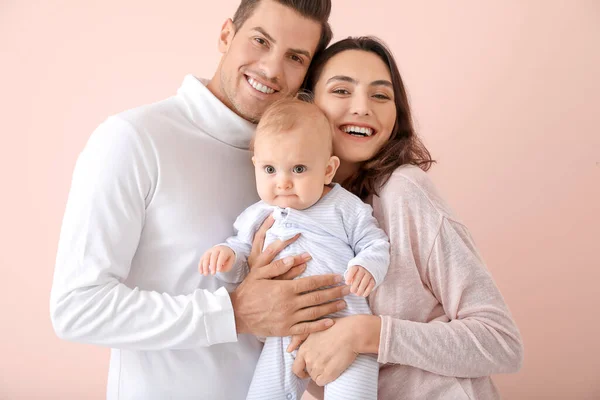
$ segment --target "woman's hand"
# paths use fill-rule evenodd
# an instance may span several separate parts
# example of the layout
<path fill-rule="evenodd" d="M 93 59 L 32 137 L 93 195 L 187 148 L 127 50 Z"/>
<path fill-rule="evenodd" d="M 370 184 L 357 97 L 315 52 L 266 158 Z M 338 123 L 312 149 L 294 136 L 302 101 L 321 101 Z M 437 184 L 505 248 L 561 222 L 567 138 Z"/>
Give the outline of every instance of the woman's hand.
<path fill-rule="evenodd" d="M 367 353 L 374 349 L 376 354 L 379 341 L 379 333 L 381 326 L 380 317 L 370 315 L 356 315 L 334 320 L 335 324 L 327 330 L 310 334 L 302 344 L 297 354 L 293 367 L 293 372 L 300 378 L 311 377 L 317 385 L 322 386 L 338 378 L 352 363 L 359 353 Z M 292 342 L 298 343 L 301 336 Z M 291 345 L 288 351 L 293 350 Z"/>
<path fill-rule="evenodd" d="M 252 248 L 247 260 L 249 269 L 265 266 L 272 262 L 277 255 L 287 246 L 297 240 L 300 234 L 286 241 L 276 240 L 263 250 L 266 236 L 266 233 L 272 226 L 275 221 L 272 215 L 269 215 L 262 224 L 255 234 L 252 245 Z M 291 279 L 299 275 L 300 272 L 304 270 L 306 264 L 294 267 L 285 274 L 274 279 Z"/>

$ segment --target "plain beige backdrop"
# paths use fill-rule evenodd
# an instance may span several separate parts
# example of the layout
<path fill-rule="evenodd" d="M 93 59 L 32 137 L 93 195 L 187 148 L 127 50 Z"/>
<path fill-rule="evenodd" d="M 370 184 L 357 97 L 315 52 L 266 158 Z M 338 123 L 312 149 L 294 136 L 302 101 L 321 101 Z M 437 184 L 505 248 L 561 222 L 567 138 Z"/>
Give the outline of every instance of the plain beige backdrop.
<path fill-rule="evenodd" d="M 385 40 L 396 55 L 412 101 L 417 127 L 438 163 L 430 173 L 439 188 L 470 229 L 524 336 L 525 362 L 520 374 L 495 377 L 504 399 L 600 399 L 600 324 L 599 319 L 600 241 L 600 0 L 460 0 L 454 1 L 334 0 L 332 19 L 336 40 L 351 35 L 376 34 Z M 217 37 L 222 22 L 233 14 L 238 0 L 60 0 L 48 1 L 0 0 L 0 263 L 2 270 L 0 285 L 0 399 L 104 399 L 109 350 L 57 340 L 50 325 L 48 301 L 60 226 L 75 160 L 93 129 L 110 114 L 173 95 L 187 72 L 210 78 L 218 62 Z"/>

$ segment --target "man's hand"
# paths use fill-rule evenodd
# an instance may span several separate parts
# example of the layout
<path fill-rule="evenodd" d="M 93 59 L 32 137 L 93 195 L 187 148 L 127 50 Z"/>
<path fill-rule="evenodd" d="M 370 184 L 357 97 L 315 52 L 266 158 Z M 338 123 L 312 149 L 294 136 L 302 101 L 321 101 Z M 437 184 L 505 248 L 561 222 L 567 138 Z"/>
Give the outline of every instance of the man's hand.
<path fill-rule="evenodd" d="M 361 266 L 356 265 L 351 267 L 348 271 L 345 284 L 351 286 L 351 292 L 359 296 L 367 297 L 372 291 L 375 286 L 375 281 L 372 275 L 365 268 Z"/>
<path fill-rule="evenodd" d="M 286 247 L 298 239 L 300 234 L 297 235 L 287 241 L 275 240 L 271 243 L 263 250 L 267 231 L 271 228 L 275 221 L 272 215 L 269 215 L 263 222 L 255 234 L 253 239 L 252 248 L 247 260 L 249 269 L 251 269 L 257 266 L 264 266 L 272 262 L 275 257 Z M 298 270 L 297 266 L 285 275 L 277 278 L 278 279 L 292 279 L 291 275 Z M 298 274 L 293 277 L 300 275 Z"/>
<path fill-rule="evenodd" d="M 198 268 L 200 273 L 206 276 L 210 274 L 214 275 L 218 272 L 228 272 L 231 268 L 235 260 L 235 254 L 233 250 L 226 246 L 215 246 L 210 249 L 201 257 Z"/>
<path fill-rule="evenodd" d="M 300 275 L 303 271 L 310 255 L 283 258 L 265 266 L 252 268 L 246 278 L 230 296 L 234 311 L 237 333 L 249 333 L 259 336 L 285 336 L 298 335 L 321 331 L 333 325 L 333 321 L 329 319 L 318 319 L 345 308 L 345 302 L 341 300 L 334 301 L 348 294 L 350 288 L 346 286 L 338 286 L 325 289 L 321 288 L 339 284 L 342 280 L 341 276 L 332 274 L 307 277 L 295 280 L 275 280 L 271 279 L 287 274 L 293 267 L 297 268 L 290 278 Z"/>

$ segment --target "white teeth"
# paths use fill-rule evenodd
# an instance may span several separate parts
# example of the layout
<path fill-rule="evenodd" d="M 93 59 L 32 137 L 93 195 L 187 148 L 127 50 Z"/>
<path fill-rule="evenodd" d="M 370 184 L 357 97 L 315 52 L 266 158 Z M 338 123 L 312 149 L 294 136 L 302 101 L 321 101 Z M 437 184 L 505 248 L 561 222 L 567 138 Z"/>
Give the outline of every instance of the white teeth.
<path fill-rule="evenodd" d="M 344 126 L 341 128 L 344 132 L 352 134 L 354 133 L 363 134 L 367 136 L 371 136 L 373 133 L 373 129 L 364 127 L 355 126 L 347 125 L 349 126 Z"/>
<path fill-rule="evenodd" d="M 249 82 L 252 87 L 261 92 L 267 94 L 271 94 L 275 92 L 275 90 L 258 82 L 257 82 L 253 79 L 251 77 L 247 77 L 247 81 Z"/>

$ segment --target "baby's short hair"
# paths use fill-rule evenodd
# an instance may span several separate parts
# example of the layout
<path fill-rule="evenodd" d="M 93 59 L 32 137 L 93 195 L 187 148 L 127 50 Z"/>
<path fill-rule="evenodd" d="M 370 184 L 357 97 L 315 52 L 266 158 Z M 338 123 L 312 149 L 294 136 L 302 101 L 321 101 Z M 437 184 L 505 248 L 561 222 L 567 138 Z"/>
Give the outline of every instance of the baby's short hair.
<path fill-rule="evenodd" d="M 257 127 L 255 136 L 253 143 L 263 135 L 273 135 L 286 132 L 302 125 L 307 125 L 313 128 L 308 131 L 322 135 L 327 135 L 327 140 L 330 156 L 332 152 L 333 129 L 331 123 L 325 114 L 319 107 L 315 105 L 311 94 L 307 92 L 300 92 L 294 97 L 288 97 L 277 101 L 270 105 L 263 114 Z"/>

